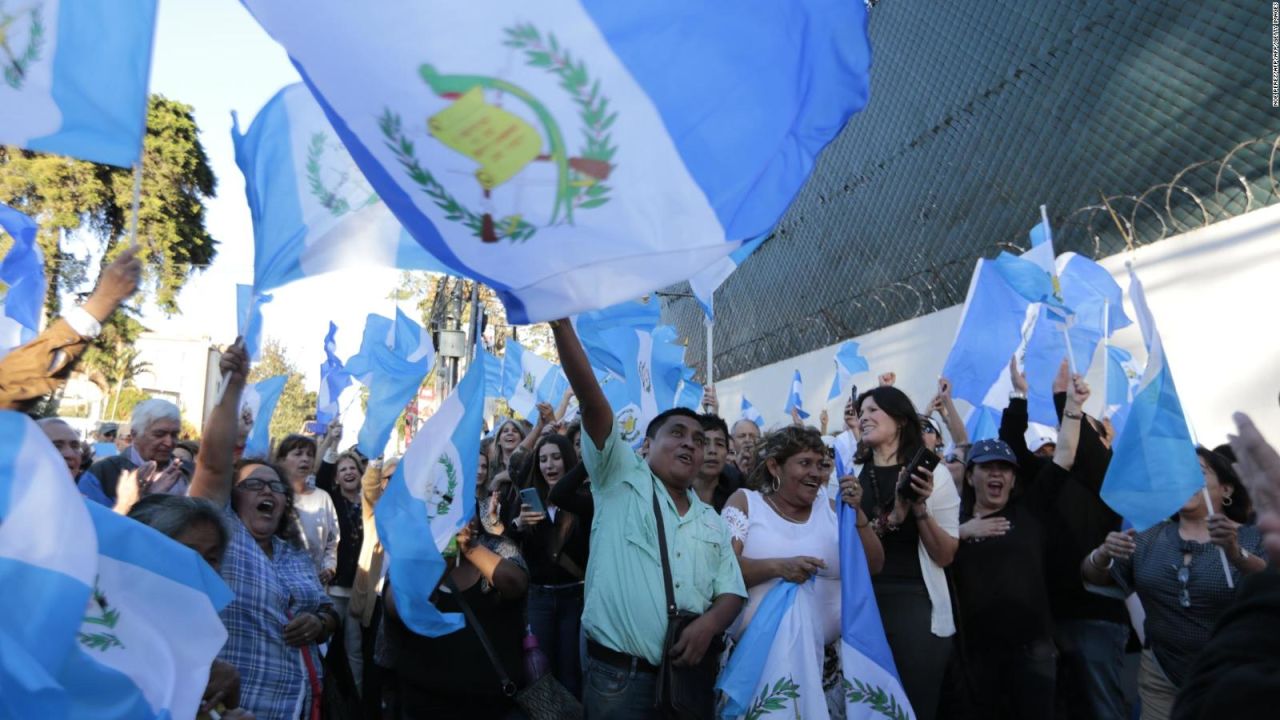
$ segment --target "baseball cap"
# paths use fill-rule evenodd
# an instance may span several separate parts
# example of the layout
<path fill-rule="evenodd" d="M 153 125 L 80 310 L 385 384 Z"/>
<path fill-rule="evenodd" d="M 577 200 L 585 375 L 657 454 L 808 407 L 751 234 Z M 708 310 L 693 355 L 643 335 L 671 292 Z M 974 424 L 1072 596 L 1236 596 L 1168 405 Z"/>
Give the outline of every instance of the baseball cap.
<path fill-rule="evenodd" d="M 1016 468 L 1018 464 L 1015 456 L 1012 450 L 1004 441 L 996 439 L 985 439 L 974 444 L 970 452 L 967 462 L 968 466 L 981 463 L 997 461 L 1007 462 Z"/>

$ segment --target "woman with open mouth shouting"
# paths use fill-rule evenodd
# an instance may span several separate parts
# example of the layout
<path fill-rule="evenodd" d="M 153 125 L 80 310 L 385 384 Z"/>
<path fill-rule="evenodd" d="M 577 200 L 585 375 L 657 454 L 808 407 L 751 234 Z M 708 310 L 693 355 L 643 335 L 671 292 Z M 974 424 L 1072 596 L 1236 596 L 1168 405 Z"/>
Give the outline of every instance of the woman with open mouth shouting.
<path fill-rule="evenodd" d="M 986 438 L 975 441 L 966 465 L 961 515 L 961 545 L 952 569 L 963 638 L 961 662 L 968 690 L 964 701 L 973 717 L 1036 718 L 1053 716 L 1057 659 L 1046 573 L 1055 503 L 1074 466 L 1084 403 L 1089 396 L 1088 384 L 1078 375 L 1068 396 L 1054 456 L 1033 476 L 1018 483 L 1018 461 L 1012 448 L 1002 440 Z"/>
<path fill-rule="evenodd" d="M 338 618 L 316 575 L 315 566 L 301 544 L 297 520 L 293 510 L 294 492 L 281 469 L 260 460 L 233 461 L 237 432 L 237 410 L 248 370 L 248 360 L 239 342 L 226 352 L 235 361 L 228 372 L 228 387 L 221 403 L 214 408 L 206 425 L 190 490 L 191 496 L 207 498 L 223 509 L 231 537 L 219 571 L 236 598 L 220 613 L 229 636 L 218 658 L 235 666 L 241 677 L 241 705 L 261 719 L 319 717 L 321 667 L 318 646 L 338 625 Z"/>

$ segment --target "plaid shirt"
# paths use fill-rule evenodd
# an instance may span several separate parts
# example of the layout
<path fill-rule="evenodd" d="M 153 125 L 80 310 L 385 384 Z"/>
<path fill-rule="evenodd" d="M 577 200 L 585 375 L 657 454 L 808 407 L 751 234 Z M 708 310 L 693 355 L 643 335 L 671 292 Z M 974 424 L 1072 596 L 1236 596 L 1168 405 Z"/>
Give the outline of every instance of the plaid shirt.
<path fill-rule="evenodd" d="M 331 604 L 317 578 L 315 568 L 308 554 L 277 537 L 272 537 L 273 555 L 268 557 L 229 506 L 226 511 L 231 540 L 222 562 L 221 573 L 236 597 L 220 614 L 229 636 L 218 658 L 237 667 L 240 674 L 240 698 L 242 707 L 251 711 L 261 720 L 296 720 L 310 707 L 311 689 L 302 652 L 310 654 L 317 674 L 321 666 L 317 645 L 312 644 L 302 649 L 285 645 L 282 632 L 290 618 L 301 612 L 316 612 L 321 606 Z"/>

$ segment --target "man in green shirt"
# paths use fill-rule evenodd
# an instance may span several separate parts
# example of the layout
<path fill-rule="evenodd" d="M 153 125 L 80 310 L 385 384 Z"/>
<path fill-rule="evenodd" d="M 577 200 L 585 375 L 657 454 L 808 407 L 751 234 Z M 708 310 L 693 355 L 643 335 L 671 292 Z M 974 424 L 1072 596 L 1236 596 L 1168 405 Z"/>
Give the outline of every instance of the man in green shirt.
<path fill-rule="evenodd" d="M 697 498 L 692 486 L 703 459 L 704 433 L 697 413 L 681 407 L 660 414 L 647 426 L 643 459 L 620 438 L 613 411 L 599 385 L 570 322 L 562 320 L 551 323 L 563 369 L 579 401 L 583 433 L 582 452 L 595 503 L 590 562 L 587 568 L 583 625 L 587 635 L 588 660 L 584 683 L 584 702 L 587 718 L 655 718 L 655 688 L 667 626 L 666 601 L 653 501 L 655 492 L 662 512 L 676 603 L 680 609 L 701 614 L 671 647 L 672 662 L 690 667 L 702 661 L 715 637 L 721 635 L 739 614 L 746 592 L 727 527 L 715 510 Z"/>

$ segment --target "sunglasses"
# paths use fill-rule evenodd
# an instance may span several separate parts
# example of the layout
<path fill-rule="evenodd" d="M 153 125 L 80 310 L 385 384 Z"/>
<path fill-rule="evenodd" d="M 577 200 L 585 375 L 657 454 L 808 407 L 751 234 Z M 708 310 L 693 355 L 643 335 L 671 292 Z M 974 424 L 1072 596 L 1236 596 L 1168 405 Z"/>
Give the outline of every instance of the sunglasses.
<path fill-rule="evenodd" d="M 1181 586 L 1179 597 L 1179 603 L 1182 608 L 1190 608 L 1191 602 L 1188 585 L 1190 577 L 1190 556 L 1185 556 L 1184 563 L 1180 566 L 1174 566 L 1176 570 L 1176 576 Z"/>
<path fill-rule="evenodd" d="M 255 492 L 267 488 L 271 491 L 277 494 L 284 495 L 288 492 L 284 482 L 277 480 L 265 480 L 258 478 L 249 478 L 236 485 L 236 488 L 251 492 Z"/>

